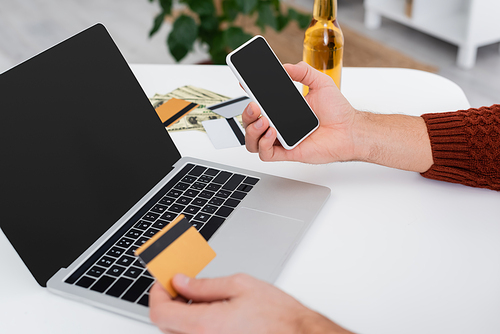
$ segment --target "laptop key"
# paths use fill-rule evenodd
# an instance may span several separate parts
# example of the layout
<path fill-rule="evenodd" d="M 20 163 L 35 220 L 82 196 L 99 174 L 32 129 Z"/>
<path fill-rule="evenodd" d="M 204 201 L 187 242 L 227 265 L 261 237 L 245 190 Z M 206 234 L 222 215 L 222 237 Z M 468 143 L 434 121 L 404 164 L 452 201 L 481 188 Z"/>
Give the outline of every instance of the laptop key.
<path fill-rule="evenodd" d="M 208 221 L 203 227 L 200 231 L 200 234 L 208 241 L 210 238 L 217 230 L 222 224 L 225 220 L 225 219 L 221 217 L 213 216 Z"/>
<path fill-rule="evenodd" d="M 129 266 L 133 261 L 134 263 L 135 258 L 130 256 L 124 255 L 121 258 L 116 261 L 116 265 L 117 264 L 125 266 Z"/>
<path fill-rule="evenodd" d="M 197 206 L 201 206 L 200 207 L 206 204 L 209 201 L 206 199 L 201 198 L 197 197 L 199 198 L 194 199 L 192 203 L 190 203 Z"/>
<path fill-rule="evenodd" d="M 195 168 L 193 168 L 188 174 L 190 175 L 199 176 L 208 168 L 201 166 L 195 166 Z"/>
<path fill-rule="evenodd" d="M 138 304 L 148 307 L 149 305 L 149 295 L 147 294 L 143 295 L 137 302 Z"/>
<path fill-rule="evenodd" d="M 193 183 L 197 178 L 194 176 L 188 175 L 184 177 L 181 181 L 187 183 Z"/>
<path fill-rule="evenodd" d="M 202 222 L 206 222 L 210 217 L 210 215 L 203 213 L 198 213 L 194 218 L 194 220 L 197 220 Z"/>
<path fill-rule="evenodd" d="M 236 189 L 241 182 L 245 179 L 245 176 L 239 174 L 235 174 L 223 185 L 222 189 L 231 191 Z"/>
<path fill-rule="evenodd" d="M 174 187 L 174 189 L 182 190 L 182 191 L 187 189 L 188 187 L 189 189 L 190 184 L 181 182 L 177 183 Z"/>
<path fill-rule="evenodd" d="M 190 189 L 199 190 L 201 190 L 205 188 L 206 184 L 207 183 L 198 182 L 194 182 L 196 183 L 192 184 Z"/>
<path fill-rule="evenodd" d="M 149 241 L 149 238 L 143 237 L 139 238 L 134 244 L 134 245 L 140 246 L 146 242 L 148 239 Z"/>
<path fill-rule="evenodd" d="M 219 206 L 223 204 L 221 203 L 224 203 L 224 199 L 222 198 L 217 197 L 213 197 L 209 202 L 210 206 L 211 205 Z"/>
<path fill-rule="evenodd" d="M 221 190 L 216 193 L 216 195 L 217 197 L 226 198 L 230 196 L 231 194 L 231 192 L 226 190 Z"/>
<path fill-rule="evenodd" d="M 135 250 L 139 247 L 137 246 L 132 246 L 124 253 L 131 256 L 135 256 Z"/>
<path fill-rule="evenodd" d="M 109 276 L 104 275 L 89 289 L 94 291 L 101 292 L 101 293 L 107 290 L 107 289 L 115 280 L 116 279 Z"/>
<path fill-rule="evenodd" d="M 234 191 L 231 195 L 230 197 L 233 198 L 241 200 L 242 199 L 246 196 L 247 193 L 238 191 Z"/>
<path fill-rule="evenodd" d="M 253 187 L 253 186 L 245 184 L 241 184 L 237 189 L 237 190 L 245 192 L 249 192 Z"/>
<path fill-rule="evenodd" d="M 109 275 L 117 277 L 121 275 L 125 269 L 125 268 L 120 266 L 114 265 L 112 267 L 107 270 L 106 274 Z"/>
<path fill-rule="evenodd" d="M 129 267 L 131 268 L 127 269 L 123 275 L 132 278 L 136 278 L 142 273 L 143 269 L 141 269 L 134 267 Z"/>
<path fill-rule="evenodd" d="M 205 189 L 207 190 L 214 191 L 214 192 L 219 190 L 221 187 L 221 185 L 213 183 L 210 184 L 209 183 Z"/>
<path fill-rule="evenodd" d="M 215 195 L 215 192 L 206 190 L 205 190 L 201 192 L 199 196 L 200 197 L 204 198 L 209 199 L 214 195 Z"/>
<path fill-rule="evenodd" d="M 156 213 L 149 212 L 145 214 L 142 219 L 149 221 L 155 221 L 160 215 Z"/>
<path fill-rule="evenodd" d="M 229 172 L 223 171 L 221 171 L 215 178 L 212 182 L 220 184 L 224 184 L 233 174 Z"/>
<path fill-rule="evenodd" d="M 203 175 L 199 177 L 198 180 L 205 183 L 209 183 L 213 178 L 212 176 L 204 175 Z"/>
<path fill-rule="evenodd" d="M 139 278 L 121 298 L 128 301 L 133 302 L 135 302 L 154 281 L 152 278 L 149 278 L 143 276 Z"/>
<path fill-rule="evenodd" d="M 114 257 L 118 257 L 122 255 L 125 251 L 125 250 L 119 247 L 112 247 L 106 254 L 106 255 Z"/>
<path fill-rule="evenodd" d="M 230 198 L 228 199 L 224 202 L 225 207 L 226 206 L 227 206 L 235 208 L 240 202 L 241 201 L 231 198 Z"/>
<path fill-rule="evenodd" d="M 119 297 L 133 282 L 133 280 L 121 277 L 113 285 L 106 293 L 108 295 L 114 296 L 115 297 Z"/>
<path fill-rule="evenodd" d="M 175 199 L 170 197 L 163 197 L 159 202 L 159 203 L 167 206 L 171 204 L 175 201 Z"/>
<path fill-rule="evenodd" d="M 132 229 L 131 230 L 127 232 L 126 237 L 127 237 L 131 238 L 136 239 L 141 236 L 143 232 L 142 230 Z"/>
<path fill-rule="evenodd" d="M 170 221 L 167 221 L 159 219 L 159 220 L 156 221 L 152 226 L 152 227 L 156 228 L 161 229 L 170 223 L 168 222 Z"/>
<path fill-rule="evenodd" d="M 219 170 L 211 168 L 210 168 L 204 172 L 206 173 L 204 174 L 211 176 L 216 176 L 219 172 Z"/>
<path fill-rule="evenodd" d="M 98 266 L 93 266 L 87 273 L 87 275 L 95 277 L 99 277 L 104 273 L 105 269 Z"/>
<path fill-rule="evenodd" d="M 199 191 L 197 190 L 191 189 L 189 189 L 185 191 L 183 195 L 188 196 L 192 198 L 196 197 L 199 193 Z"/>
<path fill-rule="evenodd" d="M 150 210 L 155 213 L 162 214 L 168 207 L 164 205 L 160 204 L 157 204 Z"/>
<path fill-rule="evenodd" d="M 192 214 L 196 214 L 200 209 L 200 207 L 192 205 L 190 205 L 183 211 L 186 213 Z"/>
<path fill-rule="evenodd" d="M 182 196 L 175 202 L 182 205 L 185 205 L 189 204 L 192 200 L 192 198 L 184 196 Z"/>
<path fill-rule="evenodd" d="M 96 263 L 99 264 L 101 266 L 106 267 L 106 268 L 110 266 L 114 263 L 115 259 L 110 257 L 104 256 Z"/>
<path fill-rule="evenodd" d="M 81 287 L 86 288 L 90 287 L 96 280 L 96 279 L 85 276 L 82 277 L 74 284 Z"/>
<path fill-rule="evenodd" d="M 167 196 L 172 197 L 178 198 L 182 193 L 182 191 L 178 190 L 172 190 L 167 193 Z"/>
<path fill-rule="evenodd" d="M 213 214 L 216 210 L 217 212 L 218 207 L 216 206 L 210 205 L 206 205 L 202 210 L 202 212 L 210 214 Z"/>
<path fill-rule="evenodd" d="M 161 220 L 165 220 L 165 221 L 169 222 L 173 220 L 177 217 L 178 214 L 177 213 L 169 212 L 165 212 L 160 218 Z M 154 226 L 157 224 L 152 225 Z"/>
<path fill-rule="evenodd" d="M 159 230 L 155 228 L 151 228 L 145 232 L 144 235 L 144 236 L 148 237 L 151 237 L 155 235 Z"/>
<path fill-rule="evenodd" d="M 138 223 L 133 227 L 141 230 L 145 230 L 150 227 L 152 223 L 151 222 L 143 221 L 142 220 L 138 222 Z"/>
<path fill-rule="evenodd" d="M 185 206 L 177 204 L 174 204 L 170 206 L 169 211 L 176 213 L 179 213 L 183 211 L 185 207 Z"/>
<path fill-rule="evenodd" d="M 259 179 L 248 176 L 248 178 L 247 176 L 243 182 L 244 183 L 252 185 L 255 185 L 259 180 Z"/>
<path fill-rule="evenodd" d="M 219 208 L 215 214 L 216 215 L 224 217 L 228 217 L 234 209 L 234 208 L 229 207 L 225 206 L 223 206 Z"/>
<path fill-rule="evenodd" d="M 128 248 L 134 241 L 134 240 L 127 238 L 122 238 L 116 245 L 121 247 Z"/>

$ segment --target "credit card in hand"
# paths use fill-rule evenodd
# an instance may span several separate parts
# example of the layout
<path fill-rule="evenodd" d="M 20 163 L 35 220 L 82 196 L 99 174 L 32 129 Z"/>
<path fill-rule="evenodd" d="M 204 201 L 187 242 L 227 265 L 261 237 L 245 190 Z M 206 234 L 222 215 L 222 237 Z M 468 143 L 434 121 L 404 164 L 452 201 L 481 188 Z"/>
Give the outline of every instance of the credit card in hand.
<path fill-rule="evenodd" d="M 175 274 L 181 273 L 193 278 L 209 263 L 215 258 L 216 254 L 202 235 L 189 222 L 182 214 L 173 221 L 162 229 L 135 251 L 135 254 L 148 270 L 167 291 L 174 299 L 178 294 L 173 287 L 171 281 Z"/>

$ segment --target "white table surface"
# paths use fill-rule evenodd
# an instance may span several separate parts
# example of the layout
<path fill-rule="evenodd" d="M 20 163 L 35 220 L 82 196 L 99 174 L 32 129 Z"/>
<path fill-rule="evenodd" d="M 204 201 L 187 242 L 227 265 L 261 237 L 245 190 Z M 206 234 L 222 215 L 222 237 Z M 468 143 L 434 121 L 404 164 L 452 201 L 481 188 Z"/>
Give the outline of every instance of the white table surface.
<path fill-rule="evenodd" d="M 221 150 L 215 150 L 204 132 L 191 131 L 172 135 L 182 154 L 327 186 L 333 191 L 330 198 L 275 284 L 307 305 L 352 330 L 361 333 L 500 333 L 500 194 L 493 191 L 428 180 L 418 174 L 362 163 L 339 163 L 317 166 L 294 163 L 264 163 L 241 147 Z M 0 333 L 159 333 L 154 326 L 54 295 L 38 285 L 4 236 L 0 232 Z M 403 69 L 345 68 L 343 74 L 342 91 L 355 107 L 384 113 L 390 112 L 417 115 L 424 113 L 468 108 L 469 104 L 461 89 L 451 81 L 430 73 Z M 228 68 L 223 66 L 132 65 L 133 69 L 148 96 L 158 93 L 165 93 L 184 85 L 193 85 L 233 97 L 244 94 Z"/>

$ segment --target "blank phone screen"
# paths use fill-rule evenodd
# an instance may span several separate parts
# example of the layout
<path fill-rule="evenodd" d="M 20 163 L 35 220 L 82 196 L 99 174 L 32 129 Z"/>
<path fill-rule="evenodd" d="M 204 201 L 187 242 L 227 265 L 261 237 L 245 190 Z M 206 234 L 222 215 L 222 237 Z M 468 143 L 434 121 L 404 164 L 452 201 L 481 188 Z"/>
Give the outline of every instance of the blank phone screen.
<path fill-rule="evenodd" d="M 305 136 L 313 130 L 318 124 L 318 120 L 283 68 L 279 61 L 269 47 L 264 39 L 259 37 L 231 56 L 231 61 L 251 91 L 254 96 L 282 137 L 288 146 L 293 146 Z"/>

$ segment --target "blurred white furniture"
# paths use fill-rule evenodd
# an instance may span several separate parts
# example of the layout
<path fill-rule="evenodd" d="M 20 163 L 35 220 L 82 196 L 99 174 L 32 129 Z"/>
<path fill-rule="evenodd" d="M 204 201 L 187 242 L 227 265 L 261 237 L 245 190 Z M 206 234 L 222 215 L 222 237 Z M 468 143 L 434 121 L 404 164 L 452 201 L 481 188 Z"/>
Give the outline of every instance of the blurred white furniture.
<path fill-rule="evenodd" d="M 365 26 L 370 29 L 377 29 L 381 24 L 381 18 L 385 17 L 423 32 L 458 46 L 457 64 L 462 68 L 468 69 L 473 67 L 476 60 L 477 48 L 500 41 L 500 1 L 494 0 L 412 0 L 411 15 L 407 13 L 406 0 L 364 0 L 365 12 Z"/>

